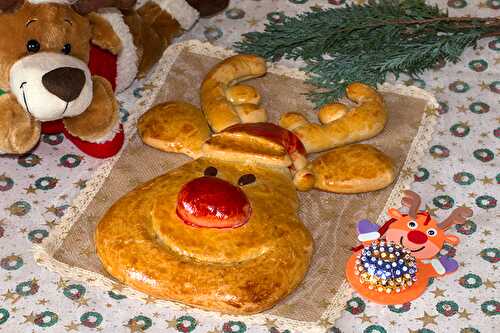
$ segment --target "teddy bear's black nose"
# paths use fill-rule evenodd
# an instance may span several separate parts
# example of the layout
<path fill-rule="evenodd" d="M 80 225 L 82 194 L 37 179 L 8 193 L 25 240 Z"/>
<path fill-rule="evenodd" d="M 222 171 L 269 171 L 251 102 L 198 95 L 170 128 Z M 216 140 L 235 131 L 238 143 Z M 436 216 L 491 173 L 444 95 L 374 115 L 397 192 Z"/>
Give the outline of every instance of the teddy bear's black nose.
<path fill-rule="evenodd" d="M 67 67 L 60 67 L 45 74 L 42 78 L 42 83 L 47 90 L 64 101 L 68 103 L 78 98 L 85 84 L 86 79 L 85 74 L 83 71 L 77 68 Z"/>

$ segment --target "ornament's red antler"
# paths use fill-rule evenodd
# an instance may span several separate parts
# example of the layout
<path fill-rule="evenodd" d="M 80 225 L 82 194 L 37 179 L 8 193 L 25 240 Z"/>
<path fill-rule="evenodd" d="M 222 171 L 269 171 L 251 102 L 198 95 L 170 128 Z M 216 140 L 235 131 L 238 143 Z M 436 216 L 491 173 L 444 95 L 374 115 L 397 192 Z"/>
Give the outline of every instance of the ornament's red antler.
<path fill-rule="evenodd" d="M 452 212 L 445 220 L 438 224 L 438 227 L 443 230 L 448 228 L 455 224 L 463 224 L 465 223 L 467 218 L 471 217 L 473 214 L 472 210 L 469 208 L 463 207 L 459 207 L 452 211 Z"/>
<path fill-rule="evenodd" d="M 415 219 L 417 215 L 421 203 L 421 199 L 420 196 L 416 193 L 412 191 L 408 190 L 404 191 L 404 196 L 402 200 L 402 204 L 410 209 L 408 215 L 413 218 Z"/>

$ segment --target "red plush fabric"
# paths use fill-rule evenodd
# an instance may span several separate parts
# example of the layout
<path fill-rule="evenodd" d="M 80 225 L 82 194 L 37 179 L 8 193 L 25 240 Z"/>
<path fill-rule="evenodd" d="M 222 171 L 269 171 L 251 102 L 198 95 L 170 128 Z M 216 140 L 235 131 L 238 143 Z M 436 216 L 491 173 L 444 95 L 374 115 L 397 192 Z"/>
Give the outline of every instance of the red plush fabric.
<path fill-rule="evenodd" d="M 106 78 L 112 85 L 114 91 L 116 89 L 117 71 L 117 56 L 109 52 L 98 47 L 92 44 L 90 52 L 89 67 L 92 75 L 97 75 Z"/>
<path fill-rule="evenodd" d="M 120 124 L 120 130 L 113 139 L 101 144 L 93 143 L 82 140 L 70 134 L 65 128 L 62 120 L 54 120 L 56 121 L 42 122 L 42 134 L 53 134 L 62 133 L 83 152 L 90 156 L 97 158 L 107 158 L 113 156 L 119 152 L 124 142 L 124 135 L 123 126 Z M 92 44 L 90 54 L 89 67 L 92 75 L 97 75 L 106 78 L 112 85 L 114 91 L 116 89 L 117 69 L 117 56 Z"/>
<path fill-rule="evenodd" d="M 105 142 L 101 144 L 88 142 L 80 139 L 72 135 L 64 128 L 63 134 L 84 153 L 95 158 L 99 158 L 103 159 L 106 158 L 111 157 L 117 154 L 123 145 L 124 141 L 124 132 L 123 127 L 121 124 L 119 131 L 112 140 Z"/>

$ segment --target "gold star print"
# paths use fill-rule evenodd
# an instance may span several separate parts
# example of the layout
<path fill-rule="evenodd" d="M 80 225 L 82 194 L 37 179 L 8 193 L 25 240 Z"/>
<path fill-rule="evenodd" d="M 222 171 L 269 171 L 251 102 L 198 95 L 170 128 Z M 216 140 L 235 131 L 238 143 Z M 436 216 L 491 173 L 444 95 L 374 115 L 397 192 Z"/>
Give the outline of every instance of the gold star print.
<path fill-rule="evenodd" d="M 434 315 L 434 316 L 429 314 L 425 311 L 424 310 L 424 315 L 421 317 L 415 319 L 421 321 L 422 321 L 423 327 L 425 327 L 428 325 L 432 324 L 437 325 L 437 323 L 434 319 L 438 317 L 438 315 Z"/>
<path fill-rule="evenodd" d="M 363 315 L 357 318 L 361 319 L 362 323 L 369 322 L 367 323 L 372 323 L 371 318 L 374 316 L 369 316 L 364 313 L 363 314 Z"/>
<path fill-rule="evenodd" d="M 17 307 L 12 307 L 11 310 L 11 312 L 16 313 L 18 309 Z"/>
<path fill-rule="evenodd" d="M 474 198 L 478 195 L 477 194 L 473 192 L 469 192 L 471 193 L 468 193 L 468 197 L 473 198 Z"/>
<path fill-rule="evenodd" d="M 479 242 L 480 244 L 484 244 L 486 241 L 484 239 L 480 239 Z"/>
<path fill-rule="evenodd" d="M 408 333 L 419 333 L 419 330 L 416 330 L 408 329 Z"/>
<path fill-rule="evenodd" d="M 249 25 L 249 27 L 255 27 L 258 23 L 259 21 L 254 18 L 253 18 L 249 20 L 247 20 L 247 22 Z"/>
<path fill-rule="evenodd" d="M 167 325 L 168 323 L 168 328 L 176 328 L 177 326 L 177 318 L 174 317 L 174 318 L 170 320 L 166 320 Z"/>
<path fill-rule="evenodd" d="M 485 90 L 489 90 L 489 84 L 483 81 L 478 85 L 480 86 L 480 90 L 482 91 Z"/>
<path fill-rule="evenodd" d="M 389 320 L 389 324 L 392 326 L 395 326 L 397 322 L 393 320 L 392 320 L 390 322 Z"/>
<path fill-rule="evenodd" d="M 19 229 L 19 233 L 24 234 L 26 233 L 28 229 L 25 227 Z"/>
<path fill-rule="evenodd" d="M 39 300 L 38 299 L 37 304 L 41 305 L 45 305 L 49 303 L 49 300 L 48 300 L 44 298 L 43 298 Z"/>
<path fill-rule="evenodd" d="M 477 304 L 478 299 L 474 296 L 474 297 L 469 298 L 469 302 L 476 304 Z"/>
<path fill-rule="evenodd" d="M 436 108 L 432 107 L 427 107 L 424 111 L 427 116 L 439 116 L 439 113 L 438 113 Z"/>
<path fill-rule="evenodd" d="M 276 327 L 277 324 L 276 323 L 277 320 L 276 319 L 272 319 L 272 320 L 268 318 L 266 318 L 265 321 L 264 325 L 269 329 L 274 328 L 272 327 Z"/>
<path fill-rule="evenodd" d="M 328 328 L 332 326 L 334 324 L 329 321 L 330 320 L 325 319 L 322 319 L 319 321 L 319 325 L 323 327 Z"/>
<path fill-rule="evenodd" d="M 441 288 L 435 287 L 437 288 L 429 293 L 434 293 L 434 298 L 440 297 L 444 297 L 445 296 L 444 294 L 445 290 L 443 289 L 439 289 Z"/>
<path fill-rule="evenodd" d="M 120 293 L 124 290 L 125 286 L 122 284 L 114 283 L 112 286 L 112 291 L 116 291 L 116 292 Z"/>
<path fill-rule="evenodd" d="M 493 180 L 495 179 L 491 178 L 490 178 L 486 176 L 485 175 L 482 179 L 478 179 L 484 184 L 482 185 L 486 185 L 493 184 Z"/>
<path fill-rule="evenodd" d="M 46 212 L 44 213 L 51 213 L 55 215 L 58 213 L 58 209 L 53 205 L 49 207 L 44 207 L 46 208 Z"/>
<path fill-rule="evenodd" d="M 466 320 L 470 320 L 470 315 L 471 317 L 472 313 L 470 313 L 465 309 L 464 308 L 462 312 L 458 312 L 459 314 L 459 318 L 465 318 Z"/>
<path fill-rule="evenodd" d="M 216 328 L 213 328 L 215 329 L 207 332 L 208 333 L 222 333 L 222 331 Z"/>
<path fill-rule="evenodd" d="M 84 297 L 82 297 L 76 301 L 78 304 L 78 309 L 81 306 L 88 306 L 88 303 L 89 299 Z"/>
<path fill-rule="evenodd" d="M 58 279 L 60 280 L 56 283 L 57 287 L 57 290 L 66 288 L 68 285 L 69 280 L 65 280 L 61 278 Z"/>
<path fill-rule="evenodd" d="M 154 314 L 153 312 L 153 317 L 158 318 L 160 315 L 160 313 L 156 312 Z"/>
<path fill-rule="evenodd" d="M 435 188 L 435 191 L 444 191 L 446 186 L 445 184 L 441 184 L 440 182 L 437 182 L 434 184 L 431 185 Z"/>
<path fill-rule="evenodd" d="M 152 297 L 149 295 L 146 297 L 142 298 L 143 302 L 144 300 L 146 304 L 152 304 L 156 303 L 157 299 Z"/>
<path fill-rule="evenodd" d="M 70 324 L 64 326 L 66 330 L 66 331 L 70 332 L 68 331 L 78 331 L 79 324 L 73 321 L 72 320 Z"/>
<path fill-rule="evenodd" d="M 459 207 L 465 208 L 469 208 L 469 209 L 472 207 L 467 206 L 464 202 L 463 204 L 458 206 Z"/>
<path fill-rule="evenodd" d="M 318 11 L 322 9 L 322 6 L 320 5 L 313 5 L 315 6 L 311 6 L 310 9 L 314 11 Z"/>
<path fill-rule="evenodd" d="M 444 92 L 445 88 L 444 87 L 440 87 L 438 86 L 436 87 L 431 89 L 435 94 L 439 94 Z"/>
<path fill-rule="evenodd" d="M 491 235 L 491 231 L 489 230 L 485 230 L 481 233 L 485 236 L 487 236 Z"/>
<path fill-rule="evenodd" d="M 87 180 L 80 179 L 80 180 L 74 183 L 73 183 L 75 187 L 82 188 L 86 187 Z"/>
<path fill-rule="evenodd" d="M 31 185 L 30 184 L 28 188 L 24 188 L 24 189 L 26 192 L 26 194 L 35 194 L 37 190 L 37 188 L 36 188 Z"/>
<path fill-rule="evenodd" d="M 10 281 L 12 279 L 12 275 L 9 273 L 8 273 L 5 278 L 4 281 Z"/>
<path fill-rule="evenodd" d="M 405 169 L 401 171 L 401 177 L 404 177 L 405 178 L 414 176 L 414 172 L 412 170 L 408 169 Z"/>
<path fill-rule="evenodd" d="M 2 294 L 3 298 L 4 296 L 4 301 L 10 300 L 12 305 L 13 304 L 16 303 L 21 297 L 21 296 L 14 292 L 12 292 L 9 288 L 6 293 Z"/>
<path fill-rule="evenodd" d="M 24 315 L 22 316 L 26 319 L 25 320 L 22 324 L 29 323 L 33 324 L 37 318 L 36 314 L 35 316 L 33 311 L 28 315 Z"/>
<path fill-rule="evenodd" d="M 486 289 L 496 289 L 495 282 L 496 281 L 492 281 L 488 279 L 483 283 Z"/>
<path fill-rule="evenodd" d="M 124 325 L 124 326 L 129 328 L 131 333 L 138 332 L 142 332 L 143 330 L 143 326 L 137 323 L 136 321 L 132 320 L 126 325 Z"/>
<path fill-rule="evenodd" d="M 467 108 L 463 105 L 457 107 L 458 113 L 465 113 L 467 112 Z"/>
<path fill-rule="evenodd" d="M 67 199 L 68 195 L 65 194 L 58 197 L 62 200 L 63 200 Z"/>
<path fill-rule="evenodd" d="M 45 221 L 47 222 L 43 225 L 50 227 L 48 228 L 52 229 L 56 226 L 58 225 L 56 221 L 57 220 L 53 220 L 51 221 Z"/>
<path fill-rule="evenodd" d="M 430 215 L 436 217 L 436 216 L 435 212 L 439 209 L 437 208 L 432 208 L 426 204 L 425 206 L 425 210 L 429 212 Z"/>

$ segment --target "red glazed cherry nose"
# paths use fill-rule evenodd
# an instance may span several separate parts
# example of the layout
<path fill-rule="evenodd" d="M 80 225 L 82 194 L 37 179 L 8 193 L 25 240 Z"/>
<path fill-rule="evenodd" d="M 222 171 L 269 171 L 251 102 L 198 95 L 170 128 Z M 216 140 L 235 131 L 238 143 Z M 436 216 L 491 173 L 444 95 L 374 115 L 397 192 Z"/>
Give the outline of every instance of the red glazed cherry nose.
<path fill-rule="evenodd" d="M 416 244 L 422 244 L 426 242 L 427 240 L 427 236 L 422 232 L 417 230 L 413 230 L 409 232 L 407 236 L 408 240 Z"/>
<path fill-rule="evenodd" d="M 224 180 L 214 177 L 201 177 L 193 180 L 184 185 L 180 191 L 178 196 L 177 209 L 177 215 L 187 224 L 200 227 L 221 228 L 236 228 L 245 224 L 249 220 L 251 213 L 251 206 L 245 194 L 240 188 L 235 186 Z"/>

